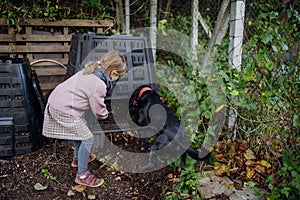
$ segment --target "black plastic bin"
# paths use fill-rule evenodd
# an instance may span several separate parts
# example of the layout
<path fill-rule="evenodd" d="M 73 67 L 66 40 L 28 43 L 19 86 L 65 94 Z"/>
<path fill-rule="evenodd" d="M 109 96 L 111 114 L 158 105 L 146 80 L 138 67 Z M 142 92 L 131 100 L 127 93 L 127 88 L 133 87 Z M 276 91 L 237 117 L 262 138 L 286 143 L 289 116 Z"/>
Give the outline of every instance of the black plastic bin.
<path fill-rule="evenodd" d="M 0 57 L 0 117 L 3 118 L 12 117 L 14 127 L 13 144 L 13 155 L 18 155 L 34 151 L 40 148 L 43 143 L 42 129 L 43 119 L 43 107 L 44 101 L 41 97 L 42 95 L 37 78 L 34 72 L 30 67 L 28 59 L 24 58 L 14 58 Z"/>
<path fill-rule="evenodd" d="M 112 111 L 120 116 L 123 116 L 124 122 L 116 124 L 113 118 L 105 121 L 97 121 L 90 110 L 86 112 L 85 117 L 88 123 L 89 127 L 93 132 L 95 134 L 106 132 L 117 132 L 121 130 L 130 130 L 133 128 L 125 120 L 130 118 L 128 115 L 128 105 L 127 103 L 124 109 L 124 102 L 128 102 L 130 97 L 135 89 L 142 85 L 151 85 L 154 90 L 158 91 L 157 80 L 155 72 L 154 60 L 150 43 L 149 38 L 144 36 L 122 35 L 104 35 L 91 32 L 89 33 L 80 33 L 72 36 L 69 58 L 67 69 L 67 76 L 71 76 L 83 68 L 85 63 L 98 60 L 106 53 L 115 50 L 119 51 L 126 59 L 128 69 L 128 73 L 117 81 L 113 90 L 107 90 L 106 102 L 109 106 L 111 101 L 115 103 L 119 101 L 123 105 Z M 101 129 L 98 127 L 100 122 Z M 142 127 L 136 127 L 137 129 Z"/>
<path fill-rule="evenodd" d="M 14 156 L 14 130 L 13 121 L 12 117 L 3 117 L 1 118 L 0 119 L 0 157 Z"/>
<path fill-rule="evenodd" d="M 81 34 L 76 34 L 72 36 L 67 71 L 67 75 L 70 76 L 82 69 L 84 64 L 90 61 L 94 61 L 98 60 L 106 53 L 113 50 L 119 51 L 125 58 L 127 63 L 128 69 L 127 75 L 120 80 L 114 89 L 115 94 L 114 99 L 119 99 L 128 98 L 136 88 L 140 86 L 140 85 L 149 84 L 157 90 L 157 80 L 155 72 L 153 55 L 152 54 L 152 50 L 148 38 L 143 36 L 121 35 L 111 35 L 111 36 L 92 33 L 85 33 Z M 107 99 L 111 98 L 112 91 L 108 91 Z"/>

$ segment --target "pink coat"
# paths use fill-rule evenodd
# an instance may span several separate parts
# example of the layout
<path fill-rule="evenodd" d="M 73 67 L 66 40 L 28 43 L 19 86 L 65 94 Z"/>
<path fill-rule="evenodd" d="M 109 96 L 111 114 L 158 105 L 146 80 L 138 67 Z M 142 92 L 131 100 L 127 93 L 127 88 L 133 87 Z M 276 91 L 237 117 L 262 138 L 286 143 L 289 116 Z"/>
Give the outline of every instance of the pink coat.
<path fill-rule="evenodd" d="M 70 115 L 74 117 L 81 117 L 87 109 L 91 109 L 97 119 L 106 119 L 108 116 L 108 111 L 104 102 L 107 90 L 105 83 L 94 74 L 86 75 L 83 74 L 83 71 L 79 71 L 65 81 L 61 83 L 53 90 L 48 99 L 48 103 L 49 103 L 51 107 L 63 114 Z"/>

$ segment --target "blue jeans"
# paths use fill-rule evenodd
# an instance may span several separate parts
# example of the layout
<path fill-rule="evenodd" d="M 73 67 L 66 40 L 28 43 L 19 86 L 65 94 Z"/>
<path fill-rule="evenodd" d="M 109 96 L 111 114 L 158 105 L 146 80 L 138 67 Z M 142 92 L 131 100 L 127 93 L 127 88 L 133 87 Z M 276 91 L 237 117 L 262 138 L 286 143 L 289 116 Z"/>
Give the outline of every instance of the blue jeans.
<path fill-rule="evenodd" d="M 84 172 L 88 170 L 88 163 L 89 157 L 94 140 L 94 135 L 86 140 L 74 140 L 74 158 L 78 158 L 78 173 L 80 173 Z"/>

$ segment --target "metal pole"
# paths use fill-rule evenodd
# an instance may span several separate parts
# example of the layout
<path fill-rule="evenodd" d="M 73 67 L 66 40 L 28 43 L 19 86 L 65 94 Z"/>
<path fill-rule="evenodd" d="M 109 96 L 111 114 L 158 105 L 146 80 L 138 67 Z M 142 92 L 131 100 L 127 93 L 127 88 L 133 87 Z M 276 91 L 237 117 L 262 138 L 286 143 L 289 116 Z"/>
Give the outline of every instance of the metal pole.
<path fill-rule="evenodd" d="M 245 1 L 240 0 L 236 0 L 236 1 L 231 2 L 231 9 L 230 30 L 229 37 L 230 41 L 229 46 L 228 52 L 229 50 L 229 66 L 236 68 L 239 72 L 241 70 L 242 58 L 242 51 L 243 35 L 244 27 L 245 5 Z M 229 116 L 228 125 L 229 128 L 233 128 L 235 123 L 236 118 L 236 114 L 230 108 L 229 112 Z"/>
<path fill-rule="evenodd" d="M 125 0 L 125 30 L 126 34 L 130 34 L 130 6 L 129 2 L 130 4 L 129 0 Z"/>

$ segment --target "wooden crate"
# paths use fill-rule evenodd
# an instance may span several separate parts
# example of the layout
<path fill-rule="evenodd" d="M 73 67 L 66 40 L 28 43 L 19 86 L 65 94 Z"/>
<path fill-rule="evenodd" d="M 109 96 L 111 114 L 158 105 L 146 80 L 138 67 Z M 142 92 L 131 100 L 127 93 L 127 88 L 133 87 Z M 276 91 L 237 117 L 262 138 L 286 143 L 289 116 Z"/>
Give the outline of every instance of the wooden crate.
<path fill-rule="evenodd" d="M 69 57 L 70 43 L 73 33 L 70 33 L 71 28 L 75 28 L 78 30 L 83 29 L 99 33 L 103 33 L 104 30 L 113 26 L 113 22 L 109 20 L 72 20 L 48 21 L 41 19 L 27 19 L 25 23 L 18 27 L 11 27 L 7 25 L 7 20 L 3 18 L 0 18 L 0 56 L 8 56 L 12 58 L 19 58 L 28 57 L 32 67 L 36 72 L 38 76 L 41 88 L 45 97 L 58 84 L 66 79 L 66 68 Z"/>

